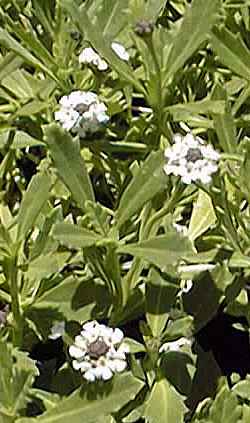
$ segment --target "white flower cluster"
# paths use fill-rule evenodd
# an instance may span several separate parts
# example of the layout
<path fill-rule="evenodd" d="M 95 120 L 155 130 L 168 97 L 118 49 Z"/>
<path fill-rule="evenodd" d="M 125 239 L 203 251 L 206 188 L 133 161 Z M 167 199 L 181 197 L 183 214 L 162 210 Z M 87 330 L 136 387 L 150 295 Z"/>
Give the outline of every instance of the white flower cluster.
<path fill-rule="evenodd" d="M 217 163 L 220 158 L 219 153 L 215 151 L 211 145 L 205 145 L 202 139 L 195 137 L 189 132 L 187 135 L 183 137 L 179 134 L 174 136 L 174 144 L 165 150 L 165 156 L 167 160 L 164 170 L 167 175 L 172 174 L 176 176 L 180 176 L 182 181 L 186 184 L 190 184 L 197 181 L 206 184 L 210 183 L 212 179 L 210 175 L 217 171 L 218 167 Z"/>
<path fill-rule="evenodd" d="M 93 383 L 96 379 L 108 380 L 117 372 L 121 372 L 127 367 L 126 359 L 126 355 L 129 351 L 128 347 L 123 342 L 123 332 L 117 328 L 113 329 L 106 326 L 95 321 L 91 321 L 83 325 L 80 335 L 76 336 L 74 345 L 70 346 L 69 351 L 70 356 L 74 359 L 72 363 L 74 370 L 80 370 L 84 378 Z"/>
<path fill-rule="evenodd" d="M 86 92 L 82 91 L 73 91 L 68 96 L 64 96 L 59 100 L 60 109 L 55 112 L 55 120 L 59 121 L 64 129 L 78 134 L 81 138 L 85 137 L 87 133 L 94 133 L 101 129 L 109 120 L 109 116 L 106 114 L 107 108 L 103 102 L 101 102 L 96 94 L 90 91 Z"/>
<path fill-rule="evenodd" d="M 96 51 L 92 48 L 91 47 L 87 47 L 82 50 L 82 51 L 79 56 L 79 63 L 87 64 L 91 64 L 95 66 L 100 71 L 104 71 L 108 69 L 108 65 L 106 61 L 100 57 Z M 111 43 L 111 47 L 116 54 L 121 60 L 128 61 L 129 59 L 129 55 L 127 51 L 124 47 L 124 46 L 119 43 L 115 42 Z"/>

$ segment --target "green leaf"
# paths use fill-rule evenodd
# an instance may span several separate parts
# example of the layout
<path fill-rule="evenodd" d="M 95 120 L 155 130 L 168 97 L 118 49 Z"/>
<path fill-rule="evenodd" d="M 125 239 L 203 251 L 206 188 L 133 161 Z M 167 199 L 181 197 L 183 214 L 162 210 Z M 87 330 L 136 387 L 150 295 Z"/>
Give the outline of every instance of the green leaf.
<path fill-rule="evenodd" d="M 133 377 L 131 373 L 125 373 L 115 377 L 114 380 L 104 386 L 103 390 L 99 389 L 95 398 L 91 398 L 90 391 L 87 396 L 86 389 L 80 389 L 76 391 L 67 398 L 63 400 L 56 406 L 42 415 L 37 417 L 34 419 L 24 418 L 17 421 L 19 423 L 28 423 L 34 421 L 49 423 L 63 423 L 66 421 L 71 421 L 75 423 L 82 423 L 84 418 L 84 423 L 92 423 L 98 421 L 99 418 L 107 416 L 111 413 L 117 412 L 118 410 L 128 402 L 133 399 L 143 386 L 143 383 L 139 380 Z M 110 389 L 106 390 L 105 391 L 105 386 Z"/>
<path fill-rule="evenodd" d="M 183 112 L 185 112 L 197 114 L 204 114 L 208 113 L 221 114 L 225 111 L 225 103 L 223 100 L 219 99 L 213 100 L 208 100 L 206 99 L 204 100 L 192 102 L 188 102 L 183 104 L 176 104 L 168 107 L 164 109 L 174 115 Z"/>
<path fill-rule="evenodd" d="M 205 0 L 193 0 L 191 6 L 188 5 L 182 22 L 173 38 L 173 44 L 169 55 L 167 67 L 166 66 L 167 71 L 165 81 L 174 76 L 177 71 L 182 68 L 185 63 L 194 53 L 203 41 L 207 39 L 208 34 L 216 19 L 220 8 L 221 2 L 218 0 L 209 1 Z"/>
<path fill-rule="evenodd" d="M 13 141 L 10 146 L 10 149 L 18 149 L 35 146 L 39 146 L 39 145 L 43 146 L 46 145 L 42 141 L 32 137 L 28 134 L 26 132 L 20 131 L 16 131 L 14 135 L 14 137 Z M 9 137 L 10 133 L 10 130 L 9 130 L 2 132 L 0 135 L 0 146 L 1 148 L 5 146 L 8 142 Z"/>
<path fill-rule="evenodd" d="M 243 403 L 242 410 L 242 418 L 241 423 L 248 423 L 250 420 L 250 407 L 248 405 L 244 404 Z"/>
<path fill-rule="evenodd" d="M 152 333 L 154 337 L 159 337 L 162 333 L 164 329 L 168 319 L 170 310 L 174 303 L 176 299 L 176 295 L 178 291 L 178 286 L 175 285 L 164 280 L 156 270 L 152 269 L 150 272 L 148 281 L 146 285 L 146 318 Z"/>
<path fill-rule="evenodd" d="M 31 230 L 41 210 L 50 197 L 51 181 L 48 175 L 44 173 L 38 173 L 34 175 L 30 182 L 22 200 L 19 212 L 17 218 L 18 228 L 17 235 L 17 239 L 20 241 L 24 240 L 29 231 Z"/>
<path fill-rule="evenodd" d="M 226 109 L 223 113 L 219 114 L 212 113 L 213 120 L 214 124 L 214 128 L 216 131 L 220 144 L 220 145 L 224 152 L 229 153 L 235 153 L 237 148 L 236 128 L 229 104 L 226 91 L 220 85 L 216 85 L 213 94 L 213 98 L 217 101 L 224 100 L 226 105 Z"/>
<path fill-rule="evenodd" d="M 46 255 L 41 255 L 37 258 L 29 263 L 28 270 L 25 276 L 27 278 L 23 286 L 22 292 L 22 296 L 26 296 L 30 295 L 36 285 L 36 281 L 40 285 L 42 279 L 47 278 L 52 275 L 60 271 L 65 265 L 71 254 L 68 252 L 50 253 Z"/>
<path fill-rule="evenodd" d="M 19 416 L 19 411 L 25 406 L 29 399 L 29 392 L 34 381 L 34 377 L 39 373 L 32 359 L 29 359 L 25 353 L 18 351 L 12 350 L 11 345 L 5 343 L 7 342 L 0 341 L 0 354 L 1 358 L 0 365 L 0 416 L 15 417 Z"/>
<path fill-rule="evenodd" d="M 22 131 L 17 131 L 15 134 L 15 136 L 12 144 L 11 145 L 11 149 L 18 149 L 35 146 L 42 146 L 46 145 L 42 141 L 30 136 L 30 135 Z"/>
<path fill-rule="evenodd" d="M 166 0 L 148 0 L 145 8 L 145 4 L 144 6 L 146 14 L 145 18 L 146 17 L 149 20 L 155 21 L 158 17 L 160 13 L 164 8 L 166 5 Z"/>
<path fill-rule="evenodd" d="M 145 352 L 146 350 L 145 346 L 142 344 L 138 342 L 131 338 L 124 338 L 123 343 L 125 345 L 129 347 L 129 351 L 132 355 L 133 354 L 140 352 Z"/>
<path fill-rule="evenodd" d="M 94 201 L 94 195 L 93 190 L 87 170 L 83 158 L 81 157 L 80 150 L 76 142 L 74 142 L 69 134 L 64 131 L 56 124 L 50 124 L 45 130 L 45 139 L 50 149 L 51 154 L 59 175 L 72 194 L 73 198 L 84 211 L 85 205 L 85 201 L 88 200 Z"/>
<path fill-rule="evenodd" d="M 94 312 L 98 313 L 103 312 L 110 306 L 110 299 L 108 291 L 103 284 L 99 283 L 92 279 L 82 281 L 73 276 L 69 276 L 52 288 L 48 289 L 35 299 L 35 302 L 32 306 L 32 310 L 28 310 L 28 315 L 31 320 L 37 321 L 39 326 L 40 324 L 38 310 L 44 315 L 44 310 L 55 310 L 65 316 L 68 320 L 72 319 L 81 321 L 85 321 L 93 318 Z"/>
<path fill-rule="evenodd" d="M 99 29 L 99 33 L 102 33 L 104 38 L 108 39 L 112 42 L 126 24 L 127 17 L 125 11 L 128 5 L 128 0 L 103 0 L 102 3 L 101 8 L 97 16 L 97 24 Z"/>
<path fill-rule="evenodd" d="M 235 394 L 229 391 L 229 389 L 225 386 L 224 386 L 217 395 L 215 399 L 212 404 L 210 411 L 210 418 L 213 423 L 219 423 L 223 422 L 232 423 L 238 423 L 241 413 L 241 408 L 238 402 Z"/>
<path fill-rule="evenodd" d="M 50 70 L 39 60 L 26 49 L 18 42 L 4 29 L 0 28 L 0 44 L 8 50 L 10 50 L 18 56 L 19 56 L 27 63 L 32 65 L 36 68 L 40 69 L 44 71 L 53 78 L 53 74 L 51 74 Z"/>
<path fill-rule="evenodd" d="M 92 24 L 91 20 L 88 16 L 84 3 L 80 8 L 70 0 L 63 0 L 62 2 L 63 6 L 71 17 L 81 34 L 84 32 L 84 38 L 88 40 L 96 51 L 106 60 L 111 64 L 114 69 L 122 79 L 135 86 L 139 92 L 146 94 L 145 90 L 142 84 L 137 80 L 131 67 L 126 63 L 117 57 L 117 56 L 113 51 L 109 42 L 105 40 L 102 33 L 96 30 L 96 26 Z"/>
<path fill-rule="evenodd" d="M 130 254 L 134 256 L 150 262 L 155 265 L 161 267 L 162 271 L 164 271 L 168 265 L 176 265 L 181 258 L 192 251 L 192 246 L 190 241 L 186 237 L 182 237 L 180 234 L 174 233 L 169 232 L 168 234 L 160 236 L 144 241 L 138 243 L 125 245 L 118 248 L 118 252 L 121 253 Z"/>
<path fill-rule="evenodd" d="M 23 63 L 23 60 L 19 57 L 18 57 L 12 52 L 11 52 L 0 58 L 0 81 L 1 81 L 8 75 L 9 75 L 17 69 L 20 68 Z"/>
<path fill-rule="evenodd" d="M 144 417 L 151 423 L 180 423 L 184 422 L 184 415 L 187 409 L 184 403 L 181 395 L 170 385 L 166 379 L 163 379 L 155 383 L 149 398 L 146 404 L 146 408 L 144 413 Z"/>
<path fill-rule="evenodd" d="M 243 399 L 250 401 L 250 380 L 243 380 L 234 385 L 232 389 L 233 393 L 234 393 Z"/>
<path fill-rule="evenodd" d="M 173 320 L 164 333 L 164 336 L 168 338 L 169 339 L 175 339 L 182 336 L 186 336 L 192 333 L 193 325 L 193 317 L 191 316 L 184 316 L 186 317 L 181 317 L 175 320 Z"/>
<path fill-rule="evenodd" d="M 143 207 L 143 205 L 154 197 L 159 192 L 163 190 L 166 185 L 167 178 L 163 171 L 164 159 L 162 150 L 157 152 L 152 152 L 136 173 L 130 183 L 125 190 L 121 198 L 117 213 L 117 226 L 119 227 L 128 220 Z"/>
<path fill-rule="evenodd" d="M 222 27 L 218 29 L 216 26 L 211 34 L 211 40 L 214 51 L 217 53 L 221 62 L 234 72 L 239 75 L 248 80 L 250 80 L 250 52 L 244 43 L 239 33 L 235 35 L 227 29 Z"/>
<path fill-rule="evenodd" d="M 188 237 L 193 241 L 208 230 L 216 221 L 216 217 L 213 206 L 212 202 L 208 194 L 206 194 L 203 190 L 199 190 L 198 198 L 194 204 L 192 213 L 188 230 Z"/>
<path fill-rule="evenodd" d="M 230 258 L 229 261 L 229 267 L 236 267 L 249 268 L 250 266 L 250 257 L 243 254 L 239 252 L 234 252 Z"/>
<path fill-rule="evenodd" d="M 186 345 L 181 348 L 181 351 L 169 351 L 161 355 L 161 360 L 160 364 L 161 372 L 171 384 L 176 388 L 179 393 L 186 396 L 190 395 L 192 388 L 193 379 L 197 369 L 196 366 L 196 357 L 192 352 L 191 345 Z"/>
<path fill-rule="evenodd" d="M 72 248 L 76 248 L 76 249 L 89 247 L 95 245 L 99 241 L 103 239 L 101 236 L 92 231 L 86 229 L 82 227 L 68 223 L 60 223 L 55 225 L 52 232 L 52 236 L 58 241 L 64 245 L 66 245 Z"/>
<path fill-rule="evenodd" d="M 250 140 L 246 137 L 241 143 L 242 150 L 244 151 L 244 161 L 242 165 L 241 165 L 239 177 L 239 185 L 241 190 L 249 202 L 250 198 Z"/>

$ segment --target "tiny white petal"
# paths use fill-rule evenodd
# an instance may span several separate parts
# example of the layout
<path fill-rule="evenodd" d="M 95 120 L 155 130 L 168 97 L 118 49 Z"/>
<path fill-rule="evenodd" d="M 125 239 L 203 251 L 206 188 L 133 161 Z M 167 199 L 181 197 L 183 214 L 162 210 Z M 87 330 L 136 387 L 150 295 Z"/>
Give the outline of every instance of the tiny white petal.
<path fill-rule="evenodd" d="M 84 357 L 85 353 L 84 355 L 83 349 L 82 351 L 80 348 L 76 347 L 73 345 L 69 347 L 69 353 L 71 356 L 71 357 L 79 359 Z"/>
<path fill-rule="evenodd" d="M 83 49 L 79 56 L 79 63 L 87 64 L 91 64 L 97 67 L 100 71 L 104 71 L 108 69 L 108 65 L 105 60 L 100 57 L 91 47 L 86 47 L 88 48 Z"/>
<path fill-rule="evenodd" d="M 162 345 L 159 350 L 160 354 L 161 352 L 176 351 L 180 351 L 181 348 L 186 345 L 189 346 L 191 345 L 191 340 L 188 339 L 184 337 L 181 337 L 181 338 L 175 341 L 173 341 L 167 342 Z"/>
<path fill-rule="evenodd" d="M 73 368 L 76 370 L 80 370 L 81 368 L 81 362 L 77 361 L 78 360 L 73 360 L 72 363 Z"/>
<path fill-rule="evenodd" d="M 123 332 L 118 328 L 117 328 L 113 330 L 112 337 L 112 341 L 114 344 L 121 343 L 121 342 L 123 339 Z"/>
<path fill-rule="evenodd" d="M 102 366 L 104 367 L 100 367 L 101 373 L 101 378 L 104 380 L 108 380 L 112 378 L 113 374 L 109 367 L 107 366 Z"/>
<path fill-rule="evenodd" d="M 125 48 L 122 44 L 116 42 L 112 42 L 111 46 L 113 50 L 119 58 L 125 61 L 128 61 L 129 59 L 129 55 Z"/>
<path fill-rule="evenodd" d="M 84 378 L 90 382 L 94 382 L 96 378 L 94 372 L 93 373 L 92 369 L 88 370 L 87 372 L 85 372 L 83 376 L 84 376 Z"/>
<path fill-rule="evenodd" d="M 109 363 L 109 365 L 113 372 L 121 372 L 125 370 L 127 366 L 127 365 L 126 361 L 118 359 L 117 359 L 113 360 L 113 361 Z"/>

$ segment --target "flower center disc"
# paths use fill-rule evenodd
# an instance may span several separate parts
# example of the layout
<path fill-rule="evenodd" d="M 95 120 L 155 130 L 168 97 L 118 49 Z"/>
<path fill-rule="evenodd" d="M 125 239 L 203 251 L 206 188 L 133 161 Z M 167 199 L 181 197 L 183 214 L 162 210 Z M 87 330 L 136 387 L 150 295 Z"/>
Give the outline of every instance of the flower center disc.
<path fill-rule="evenodd" d="M 74 107 L 74 110 L 78 112 L 80 114 L 82 114 L 86 112 L 87 110 L 88 112 L 89 106 L 85 105 L 87 104 L 80 103 L 78 104 Z"/>
<path fill-rule="evenodd" d="M 187 153 L 186 157 L 187 161 L 196 162 L 198 160 L 203 159 L 203 156 L 199 148 L 190 148 Z"/>
<path fill-rule="evenodd" d="M 97 359 L 108 352 L 109 348 L 103 340 L 99 338 L 96 341 L 89 344 L 88 349 L 88 353 L 91 358 Z"/>

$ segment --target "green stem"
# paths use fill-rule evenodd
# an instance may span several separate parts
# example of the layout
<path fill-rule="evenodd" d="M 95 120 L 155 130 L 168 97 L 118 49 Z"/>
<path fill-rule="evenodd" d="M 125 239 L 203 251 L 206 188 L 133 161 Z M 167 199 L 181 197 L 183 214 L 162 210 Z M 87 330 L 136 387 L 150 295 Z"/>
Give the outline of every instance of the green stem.
<path fill-rule="evenodd" d="M 153 60 L 156 73 L 156 76 L 153 74 L 150 76 L 157 79 L 156 89 L 157 87 L 157 102 L 153 101 L 153 104 L 151 104 L 152 108 L 153 108 L 157 123 L 158 132 L 155 141 L 155 146 L 158 147 L 158 146 L 162 132 L 163 110 L 163 94 L 162 96 L 163 89 L 161 68 L 155 49 L 152 37 L 152 34 L 151 36 L 145 39 L 148 48 Z M 149 97 L 149 99 L 148 98 L 150 104 L 151 102 Z"/>
<path fill-rule="evenodd" d="M 144 240 L 154 236 L 156 233 L 163 218 L 169 213 L 173 211 L 176 205 L 180 199 L 186 186 L 184 186 L 179 179 L 176 188 L 172 195 L 167 202 L 164 207 L 157 212 L 149 219 L 147 211 L 144 215 L 146 223 L 143 219 L 141 224 L 143 229 L 140 232 L 140 240 Z M 141 259 L 135 258 L 133 261 L 132 265 L 123 282 L 123 287 L 124 297 L 123 299 L 126 303 L 129 296 L 131 290 L 135 288 L 137 284 L 143 268 L 143 263 Z"/>
<path fill-rule="evenodd" d="M 160 220 L 161 221 L 168 213 L 172 212 L 175 206 L 180 199 L 182 195 L 185 188 L 185 187 L 181 182 L 180 180 L 179 180 L 173 193 L 173 194 L 166 203 L 163 208 L 162 208 L 151 217 L 148 221 L 147 225 L 145 225 L 144 233 L 143 235 L 143 239 L 146 239 L 154 235 L 156 227 L 156 226 Z"/>
<path fill-rule="evenodd" d="M 240 108 L 248 98 L 250 94 L 250 85 L 246 85 L 248 86 L 244 88 L 242 93 L 241 94 L 237 99 L 235 102 L 234 106 L 232 108 L 232 115 L 235 116 Z"/>
<path fill-rule="evenodd" d="M 23 335 L 23 318 L 22 313 L 19 296 L 18 282 L 18 278 L 17 259 L 15 255 L 14 257 L 8 258 L 7 264 L 7 268 L 9 284 L 10 289 L 11 301 L 11 308 L 13 316 L 13 342 L 14 346 L 21 347 L 22 343 Z"/>
<path fill-rule="evenodd" d="M 222 153 L 221 155 L 221 159 L 229 160 L 234 161 L 236 161 L 242 163 L 244 162 L 244 158 L 240 154 L 236 154 Z"/>

